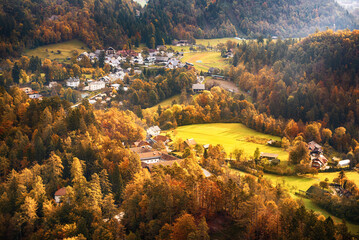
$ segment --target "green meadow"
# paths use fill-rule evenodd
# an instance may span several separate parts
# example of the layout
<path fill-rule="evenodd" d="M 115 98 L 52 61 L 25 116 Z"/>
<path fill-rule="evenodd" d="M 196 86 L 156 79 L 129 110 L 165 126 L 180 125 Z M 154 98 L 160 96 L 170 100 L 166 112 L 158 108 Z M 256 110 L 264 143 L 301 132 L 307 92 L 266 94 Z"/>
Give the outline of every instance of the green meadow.
<path fill-rule="evenodd" d="M 261 152 L 272 153 L 279 154 L 278 158 L 286 162 L 288 158 L 288 153 L 283 148 L 279 148 L 252 142 L 249 140 L 252 138 L 262 141 L 266 141 L 271 139 L 275 140 L 279 140 L 282 138 L 275 136 L 261 133 L 249 128 L 242 124 L 238 123 L 211 123 L 207 124 L 199 124 L 182 126 L 170 132 L 174 135 L 174 138 L 181 138 L 184 140 L 188 138 L 193 138 L 198 144 L 210 144 L 214 145 L 221 144 L 227 153 L 227 157 L 235 148 L 243 149 L 247 156 L 253 156 L 257 146 Z"/>
<path fill-rule="evenodd" d="M 215 38 L 213 39 L 196 39 L 196 45 L 202 45 L 207 47 L 209 45 L 213 47 L 214 47 L 218 44 L 221 43 L 225 44 L 227 41 L 231 41 L 239 43 L 246 40 L 240 40 L 233 38 Z"/>
<path fill-rule="evenodd" d="M 184 57 L 180 60 L 183 62 L 188 62 L 194 64 L 194 67 L 198 70 L 207 72 L 209 68 L 213 67 L 217 68 L 222 69 L 228 66 L 229 67 L 230 65 L 227 59 L 221 57 L 221 53 L 219 52 L 192 52 L 188 53 L 184 53 Z"/>
<path fill-rule="evenodd" d="M 34 49 L 28 49 L 25 51 L 25 55 L 29 57 L 33 56 L 37 56 L 43 60 L 46 58 L 51 60 L 55 60 L 59 62 L 66 62 L 67 58 L 71 58 L 73 55 L 74 51 L 77 51 L 79 54 L 86 51 L 86 52 L 90 51 L 86 44 L 78 40 L 73 40 L 69 41 L 60 43 L 41 46 Z"/>

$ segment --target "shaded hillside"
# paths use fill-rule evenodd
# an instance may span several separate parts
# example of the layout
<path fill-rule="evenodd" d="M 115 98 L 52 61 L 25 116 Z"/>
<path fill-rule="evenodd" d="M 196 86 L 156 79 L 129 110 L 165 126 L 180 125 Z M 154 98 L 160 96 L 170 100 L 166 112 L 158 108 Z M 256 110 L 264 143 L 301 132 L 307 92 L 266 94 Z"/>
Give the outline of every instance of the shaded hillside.
<path fill-rule="evenodd" d="M 316 29 L 323 30 L 328 27 L 332 28 L 335 22 L 337 29 L 353 28 L 355 24 L 352 16 L 333 0 L 328 1 L 324 0 L 293 0 L 289 1 L 279 0 L 246 0 L 242 1 L 224 0 L 211 1 L 201 0 L 184 0 L 179 2 L 166 0 L 149 0 L 147 7 L 147 14 L 153 14 L 147 17 L 153 20 L 157 19 L 162 28 L 170 28 L 174 27 L 171 33 L 177 38 L 187 38 L 190 36 L 197 38 L 204 38 L 233 36 L 237 35 L 244 36 L 260 34 L 269 35 L 276 35 L 286 37 L 302 37 L 314 32 Z"/>
<path fill-rule="evenodd" d="M 262 34 L 289 37 L 305 36 L 314 32 L 317 28 L 321 30 L 331 26 L 335 23 L 337 29 L 354 28 L 354 17 L 332 0 L 293 0 L 289 1 L 279 0 L 246 0 L 242 1 L 224 0 L 213 1 L 205 0 L 184 0 L 180 1 L 160 0 L 150 0 L 143 9 L 136 3 L 130 0 L 78 0 L 74 1 L 66 0 L 53 1 L 49 0 L 26 1 L 22 0 L 3 0 L 0 4 L 0 57 L 13 56 L 28 48 L 75 39 L 80 39 L 93 49 L 103 47 L 112 46 L 118 49 L 127 48 L 143 42 L 150 48 L 166 43 L 170 43 L 174 38 L 183 39 L 220 37 L 240 35 L 254 37 Z"/>

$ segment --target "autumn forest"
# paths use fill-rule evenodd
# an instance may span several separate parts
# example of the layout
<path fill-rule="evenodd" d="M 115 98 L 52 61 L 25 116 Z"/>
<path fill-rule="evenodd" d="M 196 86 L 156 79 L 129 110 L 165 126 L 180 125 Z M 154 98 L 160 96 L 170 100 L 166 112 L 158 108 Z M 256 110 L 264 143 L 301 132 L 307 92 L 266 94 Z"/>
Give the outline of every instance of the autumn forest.
<path fill-rule="evenodd" d="M 0 7 L 0 239 L 65 239 L 72 240 L 95 239 L 137 240 L 282 239 L 327 239 L 350 240 L 359 238 L 359 32 L 356 18 L 335 1 L 310 0 L 243 0 L 186 0 L 180 1 L 150 0 L 143 6 L 131 0 L 2 0 Z M 232 137 L 233 132 L 224 132 L 215 137 L 200 128 L 210 124 L 239 124 L 243 137 Z M 203 143 L 194 137 L 183 139 L 179 136 L 180 128 L 193 125 L 208 141 Z M 224 136 L 231 141 L 231 152 L 225 144 Z M 217 57 L 211 62 L 205 62 L 206 56 Z M 200 59 L 192 62 L 185 60 L 188 56 Z"/>

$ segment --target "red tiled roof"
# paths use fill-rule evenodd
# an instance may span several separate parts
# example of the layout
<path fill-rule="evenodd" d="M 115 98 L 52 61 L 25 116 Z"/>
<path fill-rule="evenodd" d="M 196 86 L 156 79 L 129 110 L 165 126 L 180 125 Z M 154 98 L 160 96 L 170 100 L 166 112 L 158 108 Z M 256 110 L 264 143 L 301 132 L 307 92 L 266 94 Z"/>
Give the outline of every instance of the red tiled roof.
<path fill-rule="evenodd" d="M 152 151 L 154 152 L 150 152 L 138 153 L 138 154 L 140 157 L 140 159 L 144 159 L 151 158 L 160 157 L 162 156 L 162 152 L 156 151 Z"/>
<path fill-rule="evenodd" d="M 134 143 L 136 147 L 140 147 L 148 145 L 147 146 L 151 145 L 146 141 L 142 140 Z"/>
<path fill-rule="evenodd" d="M 142 146 L 140 147 L 136 147 L 130 148 L 130 150 L 136 153 L 143 153 L 152 151 L 152 148 L 148 146 Z"/>
<path fill-rule="evenodd" d="M 62 188 L 60 188 L 60 189 L 56 191 L 54 195 L 57 196 L 64 196 L 66 193 L 66 188 L 64 187 Z"/>
<path fill-rule="evenodd" d="M 166 142 L 168 139 L 168 137 L 160 135 L 158 135 L 153 138 L 153 139 L 158 142 L 159 141 Z"/>

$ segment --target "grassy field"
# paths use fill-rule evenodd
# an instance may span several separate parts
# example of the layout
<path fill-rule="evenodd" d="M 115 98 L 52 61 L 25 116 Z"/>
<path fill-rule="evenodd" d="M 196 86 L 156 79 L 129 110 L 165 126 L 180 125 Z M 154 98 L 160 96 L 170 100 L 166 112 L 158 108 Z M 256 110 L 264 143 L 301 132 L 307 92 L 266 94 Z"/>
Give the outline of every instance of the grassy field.
<path fill-rule="evenodd" d="M 280 140 L 280 137 L 270 135 L 261 133 L 246 127 L 245 125 L 238 123 L 213 123 L 209 124 L 200 124 L 184 126 L 179 127 L 171 133 L 175 134 L 174 138 L 180 138 L 184 139 L 190 138 L 194 138 L 195 141 L 200 144 L 211 144 L 213 145 L 222 144 L 228 156 L 235 148 L 243 149 L 248 156 L 252 156 L 257 147 L 258 147 L 261 152 L 274 153 L 278 154 L 280 156 L 278 158 L 285 161 L 288 159 L 288 152 L 284 151 L 283 149 L 255 143 L 247 141 L 247 137 L 251 137 L 267 139 Z"/>
<path fill-rule="evenodd" d="M 185 53 L 183 58 L 180 60 L 183 62 L 188 62 L 194 64 L 195 68 L 200 71 L 208 71 L 209 68 L 214 67 L 222 69 L 226 67 L 226 66 L 230 66 L 225 58 L 222 58 L 220 52 L 192 52 L 190 53 Z"/>
<path fill-rule="evenodd" d="M 272 174 L 265 174 L 266 178 L 271 180 L 274 183 L 281 183 L 285 182 L 285 183 L 289 188 L 293 188 L 293 191 L 301 190 L 305 191 L 312 185 L 321 181 L 324 181 L 326 177 L 327 178 L 329 179 L 329 182 L 332 182 L 334 178 L 338 177 L 339 172 L 332 172 L 328 173 L 318 173 L 318 175 L 310 176 L 306 177 L 296 176 L 280 176 Z M 345 172 L 347 178 L 355 182 L 356 185 L 359 185 L 359 173 L 355 171 L 351 171 L 349 172 Z"/>
<path fill-rule="evenodd" d="M 213 47 L 220 43 L 221 43 L 225 44 L 228 40 L 240 43 L 241 42 L 244 40 L 240 40 L 233 38 L 216 38 L 214 39 L 196 39 L 196 45 L 202 45 L 207 47 L 209 45 Z"/>
<path fill-rule="evenodd" d="M 76 50 L 80 53 L 87 51 L 90 51 L 86 44 L 78 40 L 73 40 L 65 42 L 56 44 L 52 44 L 43 46 L 33 49 L 29 49 L 25 51 L 25 55 L 29 57 L 33 56 L 37 56 L 39 57 L 43 60 L 46 58 L 51 60 L 55 60 L 59 62 L 66 62 L 68 57 L 72 57 L 73 55 L 73 51 Z M 62 52 L 58 55 L 58 50 Z"/>

